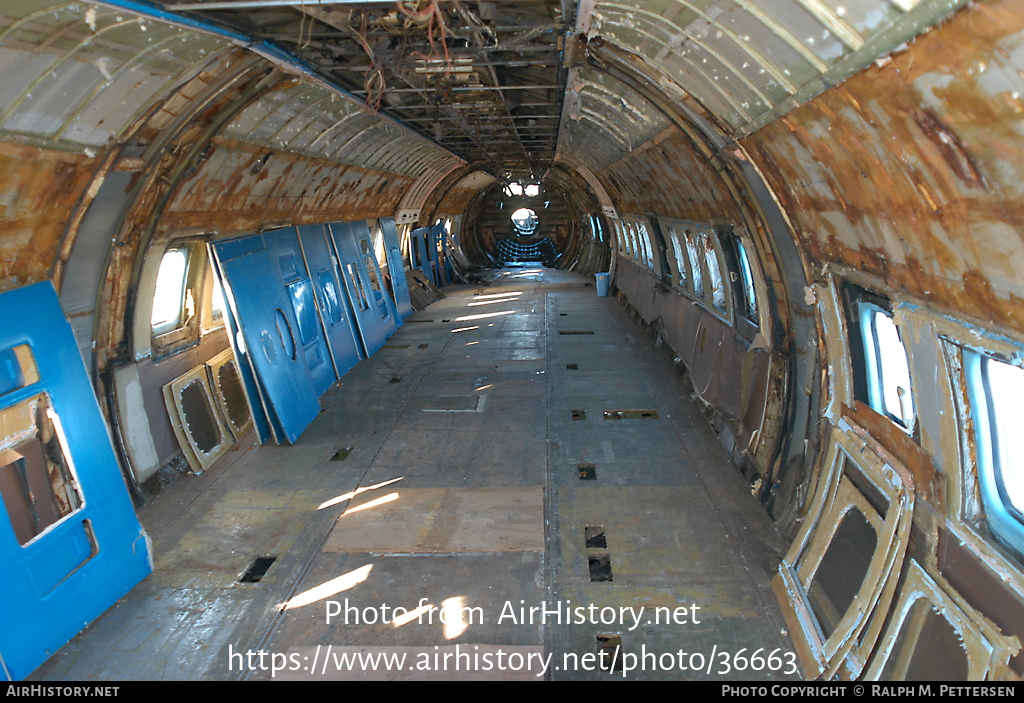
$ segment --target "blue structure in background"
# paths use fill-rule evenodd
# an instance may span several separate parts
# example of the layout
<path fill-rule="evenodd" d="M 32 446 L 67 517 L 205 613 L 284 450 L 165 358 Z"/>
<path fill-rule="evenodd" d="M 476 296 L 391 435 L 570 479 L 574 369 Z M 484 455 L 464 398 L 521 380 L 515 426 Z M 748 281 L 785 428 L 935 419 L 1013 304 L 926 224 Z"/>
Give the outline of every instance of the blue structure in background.
<path fill-rule="evenodd" d="M 0 519 L 0 562 L 3 566 L 0 587 L 0 677 L 21 680 L 153 571 L 149 541 L 139 524 L 77 344 L 51 283 L 45 282 L 0 294 L 0 414 L 4 436 L 0 442 L 0 492 L 5 514 Z"/>

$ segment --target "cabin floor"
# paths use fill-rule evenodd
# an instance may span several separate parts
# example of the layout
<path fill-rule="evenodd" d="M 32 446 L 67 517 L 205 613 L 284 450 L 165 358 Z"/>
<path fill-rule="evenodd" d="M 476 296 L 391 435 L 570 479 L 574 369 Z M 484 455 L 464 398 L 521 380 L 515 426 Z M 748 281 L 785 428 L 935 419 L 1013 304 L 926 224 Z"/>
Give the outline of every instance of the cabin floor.
<path fill-rule="evenodd" d="M 155 572 L 35 671 L 32 679 L 517 679 L 797 679 L 801 673 L 771 583 L 786 546 L 721 448 L 675 367 L 641 334 L 616 299 L 596 297 L 594 285 L 574 273 L 526 268 L 504 270 L 490 286 L 446 286 L 446 298 L 411 316 L 383 349 L 347 373 L 321 400 L 323 411 L 294 446 L 259 446 L 250 435 L 209 471 L 178 478 L 138 512 L 153 543 Z M 346 671 L 343 657 L 355 653 L 406 656 L 400 670 Z M 259 582 L 238 582 L 255 558 L 277 557 Z M 736 670 L 756 653 L 764 662 Z M 609 419 L 605 411 L 643 411 Z"/>

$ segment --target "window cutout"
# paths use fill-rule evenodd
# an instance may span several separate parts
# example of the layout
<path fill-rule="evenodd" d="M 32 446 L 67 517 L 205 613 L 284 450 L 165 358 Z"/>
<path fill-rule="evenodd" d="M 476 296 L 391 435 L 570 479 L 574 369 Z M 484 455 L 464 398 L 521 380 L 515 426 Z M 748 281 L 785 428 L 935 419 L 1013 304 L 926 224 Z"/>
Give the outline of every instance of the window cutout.
<path fill-rule="evenodd" d="M 225 309 L 226 305 L 220 281 L 218 276 L 214 273 L 213 278 L 213 291 L 211 303 L 212 315 L 214 319 L 222 317 Z"/>
<path fill-rule="evenodd" d="M 863 584 L 873 555 L 877 547 L 878 537 L 873 527 L 859 510 L 855 508 L 847 512 L 843 518 L 807 590 L 808 598 L 823 635 L 827 638 L 835 632 L 842 616 L 846 613 Z"/>
<path fill-rule="evenodd" d="M 889 417 L 906 429 L 912 428 L 914 419 L 914 405 L 911 391 L 911 383 L 907 355 L 900 338 L 899 332 L 890 313 L 870 304 L 863 303 L 859 306 L 861 333 L 864 347 L 869 399 L 871 407 L 880 413 Z"/>
<path fill-rule="evenodd" d="M 735 241 L 739 259 L 743 293 L 744 293 L 744 306 L 741 312 L 742 315 L 751 321 L 756 323 L 758 321 L 756 292 L 754 287 L 752 269 L 751 269 L 746 249 L 738 237 Z"/>
<path fill-rule="evenodd" d="M 154 294 L 151 321 L 153 330 L 158 333 L 171 329 L 181 322 L 185 301 L 186 278 L 188 267 L 188 250 L 182 247 L 168 250 L 161 260 Z"/>
<path fill-rule="evenodd" d="M 850 353 L 854 371 L 853 380 L 855 397 L 880 414 L 887 417 L 909 433 L 913 431 L 916 414 L 907 354 L 887 300 L 851 284 L 846 284 L 843 291 L 848 323 Z"/>
<path fill-rule="evenodd" d="M 674 255 L 676 279 L 675 282 L 679 288 L 685 289 L 687 284 L 687 273 L 686 264 L 684 259 L 683 246 L 680 241 L 679 235 L 677 231 L 674 227 L 668 227 L 670 241 Z"/>
<path fill-rule="evenodd" d="M 40 395 L 0 411 L 0 419 L 8 435 L 3 441 L 8 447 L 0 451 L 0 495 L 19 544 L 26 545 L 53 525 L 80 509 L 83 503 L 80 487 L 67 457 L 59 422 L 47 396 Z"/>
<path fill-rule="evenodd" d="M 711 301 L 713 306 L 722 312 L 726 312 L 726 302 L 725 289 L 717 254 L 717 248 L 713 236 L 701 232 L 701 238 L 703 246 L 708 275 L 708 280 L 711 290 Z"/>
<path fill-rule="evenodd" d="M 362 282 L 355 268 L 355 264 L 349 263 L 346 267 L 349 277 L 356 292 L 356 297 L 361 310 L 368 310 L 369 306 Z"/>
<path fill-rule="evenodd" d="M 693 294 L 699 298 L 704 298 L 704 288 L 702 270 L 700 262 L 701 257 L 696 235 L 688 229 L 684 231 L 686 246 L 692 279 L 693 285 Z"/>

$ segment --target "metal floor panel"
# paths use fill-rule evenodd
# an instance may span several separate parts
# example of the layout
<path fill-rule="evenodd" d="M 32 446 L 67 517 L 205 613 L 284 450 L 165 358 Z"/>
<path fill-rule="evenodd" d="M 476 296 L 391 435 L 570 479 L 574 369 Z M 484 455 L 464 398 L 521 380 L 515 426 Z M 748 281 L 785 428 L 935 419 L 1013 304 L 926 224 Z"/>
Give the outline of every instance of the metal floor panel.
<path fill-rule="evenodd" d="M 449 286 L 445 298 L 411 317 L 435 322 L 404 325 L 382 350 L 354 368 L 322 398 L 323 410 L 293 446 L 258 446 L 252 435 L 202 476 L 182 475 L 139 512 L 154 541 L 156 573 L 34 673 L 34 678 L 346 679 L 335 666 L 338 657 L 358 651 L 407 655 L 410 663 L 435 652 L 497 652 L 551 656 L 548 669 L 491 670 L 489 680 L 507 678 L 621 680 L 624 672 L 572 664 L 618 641 L 621 655 L 703 653 L 701 671 L 673 667 L 627 672 L 625 679 L 761 680 L 784 677 L 783 672 L 707 670 L 710 656 L 794 651 L 770 584 L 786 547 L 691 399 L 689 387 L 665 357 L 643 338 L 615 298 L 601 298 L 576 274 L 546 270 L 534 273 L 511 271 L 486 288 Z M 475 518 L 495 528 L 493 505 L 480 509 L 467 499 L 482 492 L 543 495 L 543 509 L 529 513 L 541 551 L 514 551 L 493 538 L 498 532 L 474 535 L 477 552 L 454 555 Z M 543 623 L 528 608 L 566 608 L 566 601 L 597 613 L 632 607 L 639 620 Z M 485 306 L 470 306 L 476 296 L 522 290 L 511 315 L 458 321 Z M 386 525 L 377 538 L 389 542 L 363 551 L 328 551 L 360 537 L 346 530 L 348 520 Z M 276 672 L 243 666 L 238 653 L 263 649 L 298 669 Z M 238 577 L 261 555 L 277 558 L 259 583 L 238 583 Z M 654 409 L 659 419 L 604 419 L 606 409 Z M 559 335 L 570 315 L 584 318 L 595 335 Z M 604 528 L 606 547 L 587 547 L 586 528 Z M 694 616 L 693 621 L 655 622 L 655 609 Z M 516 351 L 525 342 L 533 360 L 496 359 L 496 352 Z M 422 669 L 377 678 L 438 678 L 438 671 Z M 414 612 L 425 609 L 401 626 L 392 622 L 395 607 Z M 444 625 L 439 613 L 476 608 Z M 480 672 L 448 670 L 440 678 L 472 678 Z M 579 464 L 591 465 L 597 477 L 581 481 Z M 573 409 L 586 409 L 586 420 L 572 420 Z M 380 605 L 391 608 L 385 624 Z"/>

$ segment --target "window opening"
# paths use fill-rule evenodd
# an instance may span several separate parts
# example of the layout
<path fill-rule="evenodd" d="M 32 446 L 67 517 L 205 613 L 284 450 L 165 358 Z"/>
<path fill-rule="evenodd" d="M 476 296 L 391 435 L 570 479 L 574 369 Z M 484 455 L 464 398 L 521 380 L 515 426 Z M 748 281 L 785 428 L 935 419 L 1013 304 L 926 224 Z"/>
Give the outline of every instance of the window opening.
<path fill-rule="evenodd" d="M 153 330 L 158 332 L 165 331 L 177 325 L 181 320 L 183 310 L 189 301 L 186 300 L 186 278 L 188 267 L 188 254 L 186 248 L 176 248 L 167 251 L 161 260 L 154 295 L 151 322 Z"/>
<path fill-rule="evenodd" d="M 26 545 L 53 525 L 80 509 L 83 503 L 80 487 L 68 459 L 58 417 L 52 407 L 47 395 L 43 394 L 27 400 L 0 412 L 8 433 L 4 449 L 0 450 L 0 495 L 19 544 Z"/>
<path fill-rule="evenodd" d="M 215 319 L 222 317 L 226 306 L 224 298 L 223 292 L 219 278 L 216 274 L 213 274 L 213 293 L 211 302 L 212 314 Z"/>
<path fill-rule="evenodd" d="M 911 383 L 908 358 L 897 328 L 890 313 L 878 306 L 868 303 L 858 305 L 866 365 L 869 405 L 878 412 L 889 417 L 906 429 L 912 428 L 914 419 L 914 405 L 911 391 Z"/>
<path fill-rule="evenodd" d="M 686 266 L 683 255 L 683 250 L 678 233 L 674 227 L 670 226 L 668 230 L 674 256 L 676 272 L 676 285 L 681 288 L 685 289 L 687 279 Z"/>
<path fill-rule="evenodd" d="M 752 272 L 745 247 L 738 238 L 735 241 L 739 256 L 740 266 L 740 271 L 745 301 L 743 315 L 752 321 L 756 322 L 758 318 L 757 313 L 757 303 L 756 292 L 754 287 Z"/>
<path fill-rule="evenodd" d="M 726 312 L 726 301 L 725 290 L 715 242 L 713 236 L 705 233 L 701 233 L 708 275 L 708 279 L 711 289 L 712 305 L 722 312 Z"/>
<path fill-rule="evenodd" d="M 693 291 L 694 295 L 700 298 L 704 298 L 704 292 L 702 271 L 700 263 L 700 256 L 698 244 L 695 234 L 687 228 L 684 233 L 691 274 L 693 283 Z"/>
<path fill-rule="evenodd" d="M 993 534 L 1020 554 L 1024 554 L 1024 437 L 1020 430 L 1024 414 L 1024 369 L 972 351 L 964 351 L 972 412 L 974 419 L 979 485 L 989 527 Z"/>
<path fill-rule="evenodd" d="M 644 262 L 648 268 L 653 269 L 653 252 L 649 233 L 646 227 L 642 222 L 637 222 L 635 226 L 637 233 L 642 245 L 645 260 Z"/>

